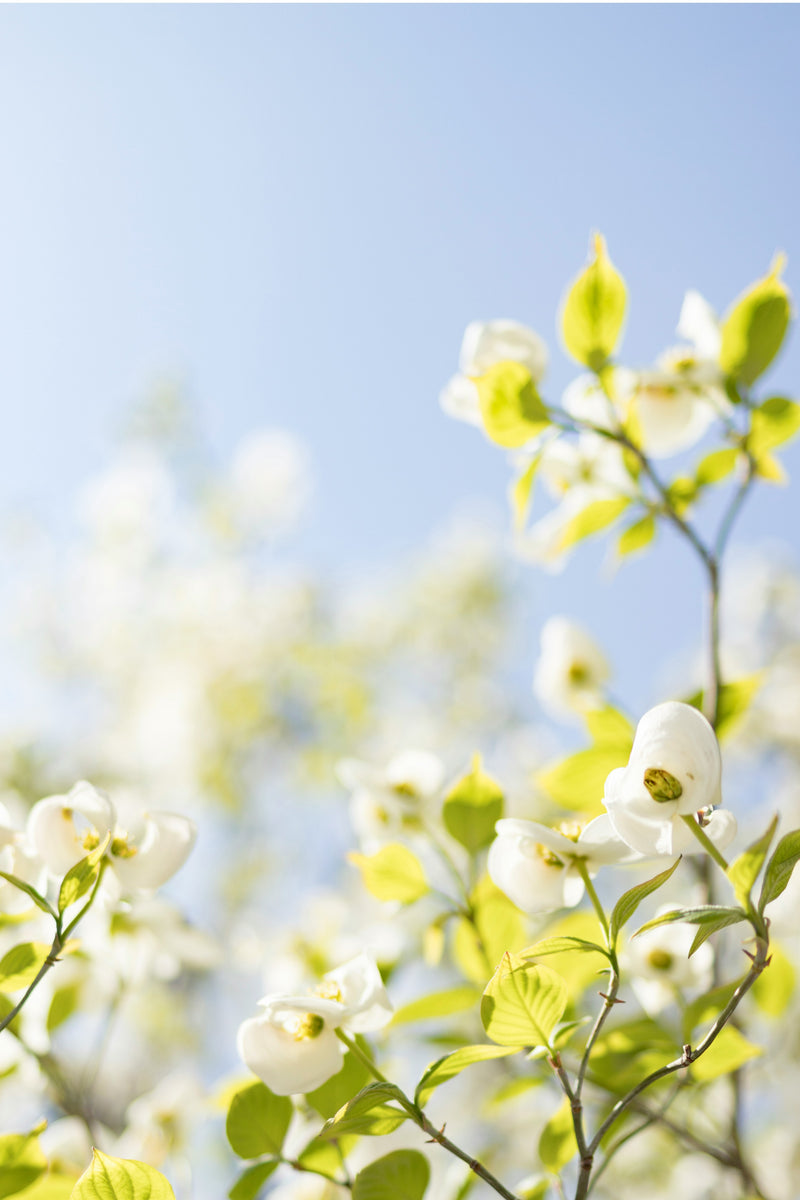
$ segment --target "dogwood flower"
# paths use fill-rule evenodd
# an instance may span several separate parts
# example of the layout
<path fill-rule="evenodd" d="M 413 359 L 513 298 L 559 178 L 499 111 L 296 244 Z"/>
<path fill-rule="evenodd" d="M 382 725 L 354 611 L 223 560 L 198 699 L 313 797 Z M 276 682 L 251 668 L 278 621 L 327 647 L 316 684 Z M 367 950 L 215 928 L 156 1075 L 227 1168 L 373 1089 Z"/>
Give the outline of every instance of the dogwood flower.
<path fill-rule="evenodd" d="M 304 996 L 268 995 L 258 1002 L 263 1010 L 261 1015 L 244 1021 L 238 1030 L 237 1049 L 244 1063 L 276 1094 L 289 1095 L 309 1092 L 320 1086 L 340 1069 L 345 1050 L 335 1031 L 340 1028 L 354 1034 L 374 1031 L 386 1025 L 391 1018 L 392 1008 L 376 964 L 365 952 L 325 976 L 313 994 Z"/>
<path fill-rule="evenodd" d="M 668 1006 L 676 997 L 676 993 L 695 990 L 704 991 L 711 985 L 711 969 L 713 961 L 713 952 L 708 942 L 701 945 L 690 959 L 689 954 L 696 931 L 695 927 L 684 924 L 675 923 L 652 928 L 628 941 L 623 954 L 623 966 L 631 978 L 634 992 L 647 1013 L 653 1016 Z"/>
<path fill-rule="evenodd" d="M 565 713 L 599 706 L 602 702 L 603 686 L 611 675 L 609 663 L 597 644 L 582 626 L 562 616 L 554 616 L 547 621 L 541 630 L 541 653 L 534 672 L 533 691 L 544 706 L 558 713 Z"/>
<path fill-rule="evenodd" d="M 713 728 L 698 710 L 684 703 L 671 701 L 658 705 L 645 714 L 638 724 L 628 765 L 611 772 L 606 781 L 603 801 L 616 832 L 629 846 L 645 855 L 670 855 L 699 852 L 702 848 L 682 819 L 683 815 L 695 817 L 715 844 L 722 849 L 736 834 L 736 820 L 730 812 L 714 808 L 721 802 L 721 759 L 719 747 Z"/>
<path fill-rule="evenodd" d="M 547 347 L 537 333 L 515 320 L 496 319 L 486 322 L 476 321 L 468 325 L 464 335 L 459 360 L 460 370 L 448 383 L 440 394 L 440 406 L 450 416 L 477 426 L 482 426 L 478 391 L 472 379 L 487 372 L 492 366 L 505 361 L 519 362 L 528 369 L 535 385 L 544 377 L 548 361 Z"/>
<path fill-rule="evenodd" d="M 175 874 L 187 859 L 196 839 L 196 825 L 186 817 L 169 812 L 159 811 L 125 814 L 122 821 L 108 795 L 85 781 L 80 781 L 67 794 L 48 797 L 34 805 L 28 818 L 27 833 L 30 844 L 51 875 L 58 878 L 110 836 L 106 857 L 122 891 L 152 890 L 159 887 Z"/>
<path fill-rule="evenodd" d="M 351 791 L 350 819 L 360 843 L 363 847 L 375 848 L 396 837 L 406 828 L 417 824 L 416 810 L 420 804 L 435 797 L 441 789 L 444 779 L 444 766 L 438 757 L 428 752 L 411 749 L 393 756 L 383 769 L 354 758 L 341 759 L 336 768 L 337 779 Z"/>
<path fill-rule="evenodd" d="M 0 871 L 13 876 L 41 891 L 45 881 L 43 864 L 33 850 L 24 834 L 15 828 L 12 819 L 5 806 L 0 802 Z M 30 898 L 21 890 L 0 876 L 0 912 L 14 913 L 24 911 L 30 907 Z"/>
<path fill-rule="evenodd" d="M 583 828 L 567 823 L 557 830 L 529 820 L 503 819 L 496 823 L 497 837 L 489 849 L 488 872 L 493 882 L 522 910 L 530 914 L 577 906 L 583 896 L 585 888 L 578 862 L 593 876 L 601 865 L 617 865 L 638 860 L 639 856 L 619 838 L 606 814 L 593 819 Z"/>

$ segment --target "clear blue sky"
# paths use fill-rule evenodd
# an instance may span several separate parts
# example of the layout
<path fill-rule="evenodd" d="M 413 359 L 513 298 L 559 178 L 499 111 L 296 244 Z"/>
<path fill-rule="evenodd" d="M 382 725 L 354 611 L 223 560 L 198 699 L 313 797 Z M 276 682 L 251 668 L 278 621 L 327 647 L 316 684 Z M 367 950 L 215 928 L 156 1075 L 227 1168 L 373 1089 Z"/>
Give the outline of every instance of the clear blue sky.
<path fill-rule="evenodd" d="M 476 316 L 514 316 L 541 330 L 555 350 L 550 394 L 557 395 L 573 372 L 555 345 L 555 311 L 562 289 L 584 260 L 590 229 L 601 228 L 629 285 L 633 309 L 624 350 L 632 361 L 646 361 L 671 341 L 684 289 L 696 286 L 719 308 L 765 269 L 778 246 L 789 252 L 789 280 L 800 294 L 798 9 L 791 5 L 559 6 L 5 6 L 0 9 L 0 389 L 4 409 L 0 506 L 31 498 L 55 515 L 84 476 L 102 464 L 122 412 L 160 375 L 180 376 L 200 406 L 206 431 L 223 454 L 254 424 L 288 425 L 312 445 L 319 499 L 302 547 L 321 562 L 355 567 L 399 554 L 422 541 L 467 496 L 501 500 L 508 473 L 501 453 L 439 413 L 436 393 L 454 369 L 463 326 Z M 650 658 L 634 629 L 637 614 L 657 612 L 664 639 L 691 641 L 696 601 L 683 586 L 665 599 L 646 567 L 633 565 L 610 586 L 587 589 L 600 556 L 591 550 L 554 583 L 531 576 L 532 632 L 551 608 L 567 610 L 632 652 L 622 682 Z M 783 494 L 757 502 L 742 527 L 750 537 L 785 526 L 788 538 L 800 539 Z M 796 339 L 773 374 L 777 386 L 791 390 L 800 365 Z"/>

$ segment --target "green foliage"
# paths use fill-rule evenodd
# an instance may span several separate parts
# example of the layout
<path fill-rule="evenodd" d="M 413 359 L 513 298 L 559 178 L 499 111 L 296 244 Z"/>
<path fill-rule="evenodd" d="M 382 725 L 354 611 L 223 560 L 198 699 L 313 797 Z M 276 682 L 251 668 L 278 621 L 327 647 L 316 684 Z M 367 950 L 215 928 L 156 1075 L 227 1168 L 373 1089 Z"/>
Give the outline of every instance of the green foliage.
<path fill-rule="evenodd" d="M 525 920 L 519 909 L 496 886 L 485 874 L 470 894 L 472 921 L 462 918 L 457 921 L 453 943 L 453 953 L 457 963 L 467 978 L 483 987 L 487 977 L 506 951 L 517 951 L 524 945 L 526 938 Z"/>
<path fill-rule="evenodd" d="M 363 1088 L 370 1078 L 369 1071 L 357 1056 L 348 1050 L 344 1057 L 342 1068 L 333 1076 L 318 1088 L 306 1095 L 306 1100 L 317 1113 L 326 1119 L 331 1117 L 357 1092 Z"/>
<path fill-rule="evenodd" d="M 148 1165 L 134 1160 L 120 1159 L 107 1156 L 95 1149 L 91 1164 L 77 1182 L 70 1200 L 175 1200 L 173 1190 L 163 1175 Z"/>
<path fill-rule="evenodd" d="M 551 423 L 546 409 L 536 390 L 530 371 L 520 363 L 513 361 L 504 361 L 494 365 L 485 373 L 474 380 L 479 396 L 481 414 L 484 428 L 488 436 L 500 446 L 512 449 L 521 447 L 538 435 Z"/>
<path fill-rule="evenodd" d="M 720 365 L 727 375 L 749 386 L 765 371 L 780 350 L 790 320 L 790 304 L 788 291 L 780 278 L 784 260 L 779 256 L 766 277 L 755 284 L 738 298 L 723 321 Z"/>
<path fill-rule="evenodd" d="M 716 731 L 720 741 L 726 740 L 734 730 L 739 721 L 746 713 L 763 680 L 763 672 L 756 672 L 735 681 L 723 684 L 719 692 Z M 693 694 L 686 702 L 703 712 L 704 692 L 700 691 Z"/>
<path fill-rule="evenodd" d="M 559 1108 L 546 1124 L 540 1136 L 538 1147 L 539 1157 L 544 1167 L 557 1176 L 577 1152 L 577 1146 L 571 1108 L 569 1100 L 565 1097 Z"/>
<path fill-rule="evenodd" d="M 336 1173 L 341 1167 L 341 1161 L 358 1142 L 358 1135 L 348 1135 L 338 1138 L 334 1141 L 329 1141 L 316 1137 L 307 1144 L 298 1157 L 298 1161 L 309 1170 L 321 1172 L 331 1175 Z"/>
<path fill-rule="evenodd" d="M 742 908 L 711 905 L 672 910 L 654 918 L 639 928 L 633 936 L 637 936 L 649 929 L 662 925 L 677 922 L 683 922 L 700 926 L 689 953 L 690 957 L 711 934 L 730 925 L 747 920 L 747 915 Z"/>
<path fill-rule="evenodd" d="M 800 405 L 790 399 L 780 396 L 769 398 L 752 411 L 751 425 L 747 440 L 747 447 L 751 455 L 758 460 L 775 448 L 794 438 L 800 430 Z"/>
<path fill-rule="evenodd" d="M 90 891 L 96 881 L 101 868 L 101 862 L 112 836 L 108 833 L 102 842 L 93 850 L 70 869 L 64 877 L 59 890 L 58 905 L 59 915 Z"/>
<path fill-rule="evenodd" d="M 595 942 L 571 936 L 555 936 L 545 938 L 521 951 L 519 956 L 523 958 L 535 958 L 558 954 L 573 950 L 588 952 L 598 952 L 606 956 L 607 948 Z"/>
<path fill-rule="evenodd" d="M 347 857 L 359 868 L 364 885 L 371 894 L 383 901 L 399 901 L 403 903 L 412 903 L 427 893 L 429 888 L 422 866 L 414 854 L 401 843 L 391 843 L 369 856 L 353 852 Z"/>
<path fill-rule="evenodd" d="M 495 823 L 502 817 L 504 796 L 499 784 L 482 770 L 480 756 L 476 755 L 470 772 L 458 781 L 445 798 L 442 815 L 445 826 L 450 835 L 473 854 L 491 843 L 494 837 Z"/>
<path fill-rule="evenodd" d="M 684 1042 L 690 1042 L 695 1029 L 699 1026 L 711 1023 L 723 1011 L 742 980 L 736 980 L 731 983 L 720 985 L 697 997 L 685 1008 L 682 1019 L 683 1035 Z"/>
<path fill-rule="evenodd" d="M 0 961 L 0 992 L 11 992 L 28 986 L 34 980 L 50 952 L 50 946 L 43 943 L 22 943 L 9 950 Z"/>
<path fill-rule="evenodd" d="M 602 708 L 587 711 L 584 716 L 589 734 L 595 744 L 599 745 L 625 748 L 628 753 L 632 746 L 634 734 L 634 729 L 627 717 L 611 705 L 607 705 Z"/>
<path fill-rule="evenodd" d="M 439 1059 L 428 1067 L 417 1085 L 414 1100 L 420 1106 L 424 1106 L 432 1093 L 437 1087 L 460 1074 L 465 1068 L 479 1062 L 500 1058 L 516 1052 L 517 1047 L 492 1045 L 472 1045 L 463 1047 Z"/>
<path fill-rule="evenodd" d="M 610 261 L 603 238 L 596 234 L 593 247 L 594 258 L 572 285 L 565 300 L 562 316 L 562 329 L 565 346 L 574 359 L 598 373 L 614 352 L 620 336 L 625 315 L 627 297 L 625 283 Z"/>
<path fill-rule="evenodd" d="M 675 1037 L 651 1018 L 642 1017 L 603 1031 L 593 1049 L 591 1061 L 591 1076 L 608 1090 L 616 1094 L 623 1094 L 649 1074 L 672 1060 L 679 1051 Z"/>
<path fill-rule="evenodd" d="M 520 530 L 525 526 L 531 507 L 536 474 L 541 460 L 541 455 L 535 455 L 522 472 L 512 483 L 509 494 L 515 529 Z"/>
<path fill-rule="evenodd" d="M 617 545 L 617 552 L 620 557 L 625 557 L 644 549 L 652 542 L 655 537 L 657 528 L 656 521 L 653 515 L 648 513 L 625 528 L 618 538 Z"/>
<path fill-rule="evenodd" d="M 705 456 L 699 463 L 695 473 L 695 481 L 700 486 L 708 486 L 720 482 L 732 473 L 741 456 L 740 451 L 736 448 L 730 447 L 714 451 Z"/>
<path fill-rule="evenodd" d="M 81 988 L 79 984 L 69 984 L 64 987 L 55 990 L 49 1007 L 46 1022 L 47 1032 L 51 1033 L 68 1019 L 77 1009 L 81 996 Z"/>
<path fill-rule="evenodd" d="M 375 1082 L 368 1085 L 342 1107 L 323 1127 L 317 1136 L 323 1140 L 336 1140 L 345 1135 L 364 1135 L 379 1136 L 394 1132 L 407 1118 L 408 1114 L 392 1106 L 390 1102 L 402 1099 L 402 1091 L 391 1083 Z"/>
<path fill-rule="evenodd" d="M 691 1066 L 691 1073 L 694 1079 L 702 1083 L 708 1082 L 721 1076 L 737 1070 L 752 1058 L 761 1054 L 761 1049 L 750 1042 L 744 1036 L 735 1026 L 728 1024 L 720 1032 L 711 1045 Z"/>
<path fill-rule="evenodd" d="M 563 1015 L 567 1002 L 567 988 L 562 978 L 547 966 L 529 963 L 515 955 L 506 953 L 485 990 L 481 1005 L 481 1018 L 487 1034 L 494 1042 L 506 1046 L 548 1046 L 555 1026 Z"/>
<path fill-rule="evenodd" d="M 575 1003 L 587 987 L 596 983 L 599 974 L 608 967 L 607 951 L 602 946 L 595 954 L 586 948 L 580 953 L 574 953 L 575 947 L 571 946 L 567 951 L 548 951 L 548 958 L 552 957 L 552 964 L 566 984 L 570 1003 Z M 546 942 L 558 939 L 578 939 L 585 943 L 604 942 L 604 935 L 594 914 L 586 911 L 575 911 L 560 918 L 546 929 Z M 527 956 L 532 946 L 519 952 Z"/>
<path fill-rule="evenodd" d="M 401 1007 L 395 1012 L 392 1022 L 393 1026 L 455 1014 L 472 1009 L 476 1004 L 481 994 L 477 989 L 470 986 L 462 986 L 423 996 Z"/>
<path fill-rule="evenodd" d="M 421 1152 L 410 1150 L 398 1150 L 368 1165 L 356 1177 L 353 1187 L 353 1200 L 422 1200 L 428 1184 L 430 1173 L 428 1161 Z"/>
<path fill-rule="evenodd" d="M 37 907 L 42 911 L 55 919 L 57 915 L 49 903 L 32 885 L 21 879 L 11 874 L 0 871 L 0 876 L 19 890 L 27 894 Z"/>
<path fill-rule="evenodd" d="M 29 1187 L 43 1174 L 47 1167 L 47 1160 L 39 1145 L 38 1136 L 42 1131 L 44 1125 L 26 1134 L 8 1134 L 0 1137 L 0 1197 L 11 1196 Z"/>
<path fill-rule="evenodd" d="M 795 866 L 800 856 L 800 829 L 784 835 L 780 840 L 766 868 L 759 901 L 759 912 L 763 912 L 765 907 L 783 893 L 789 882 Z M 0 972 L 3 964 L 0 963 Z"/>
<path fill-rule="evenodd" d="M 616 903 L 612 912 L 609 925 L 610 943 L 614 945 L 620 931 L 635 913 L 642 901 L 659 888 L 669 879 L 677 868 L 681 860 L 677 859 L 671 867 L 642 883 L 635 886 L 624 893 Z"/>
<path fill-rule="evenodd" d="M 771 939 L 769 965 L 758 977 L 752 987 L 750 993 L 759 1009 L 769 1017 L 778 1018 L 785 1013 L 794 994 L 796 979 L 796 973 L 792 963 L 778 943 Z"/>
<path fill-rule="evenodd" d="M 288 1097 L 275 1095 L 260 1081 L 236 1092 L 231 1101 L 226 1120 L 226 1135 L 233 1150 L 241 1158 L 247 1159 L 279 1154 L 292 1117 L 292 1104 Z"/>
<path fill-rule="evenodd" d="M 602 800 L 606 778 L 612 770 L 626 764 L 630 751 L 630 746 L 626 749 L 619 745 L 596 745 L 567 757 L 538 775 L 536 781 L 552 800 L 564 809 L 593 816 L 603 811 Z"/>
<path fill-rule="evenodd" d="M 778 816 L 776 815 L 763 835 L 742 852 L 728 868 L 727 875 L 733 885 L 737 901 L 746 909 L 750 899 L 750 893 L 761 870 L 778 825 Z"/>
<path fill-rule="evenodd" d="M 257 1164 L 244 1171 L 228 1193 L 229 1200 L 254 1200 L 265 1183 L 278 1167 L 279 1163 L 277 1160 Z"/>
<path fill-rule="evenodd" d="M 557 552 L 561 553 L 589 537 L 605 530 L 613 524 L 631 503 L 630 497 L 620 496 L 592 501 L 577 513 L 561 530 L 556 547 Z"/>

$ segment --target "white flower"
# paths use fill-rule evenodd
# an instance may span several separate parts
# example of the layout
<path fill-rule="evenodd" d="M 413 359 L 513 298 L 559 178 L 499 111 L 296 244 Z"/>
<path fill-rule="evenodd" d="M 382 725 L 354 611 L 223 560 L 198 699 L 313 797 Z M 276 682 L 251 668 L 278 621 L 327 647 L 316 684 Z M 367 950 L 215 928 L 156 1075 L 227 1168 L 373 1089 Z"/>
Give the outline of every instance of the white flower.
<path fill-rule="evenodd" d="M 408 750 L 392 757 L 383 769 L 353 758 L 341 759 L 336 768 L 337 779 L 351 791 L 350 819 L 360 843 L 363 847 L 376 848 L 399 835 L 410 824 L 415 824 L 418 805 L 434 798 L 440 791 L 444 778 L 444 766 L 438 757 L 426 751 Z"/>
<path fill-rule="evenodd" d="M 673 923 L 649 930 L 629 940 L 623 958 L 624 967 L 632 977 L 632 986 L 644 1010 L 652 1015 L 659 1012 L 675 999 L 677 993 L 692 990 L 704 991 L 711 986 L 712 949 L 708 943 L 702 944 L 690 959 L 689 952 L 697 930 L 688 924 Z"/>
<path fill-rule="evenodd" d="M 732 841 L 736 831 L 735 817 L 725 810 L 705 812 L 721 802 L 721 757 L 716 735 L 706 718 L 690 705 L 673 701 L 658 705 L 643 716 L 638 725 L 628 765 L 612 771 L 606 780 L 604 802 L 614 827 L 621 838 L 642 854 L 672 855 L 699 852 L 702 848 L 682 820 L 683 816 L 701 813 L 704 830 L 720 849 Z"/>
<path fill-rule="evenodd" d="M 511 361 L 520 363 L 530 371 L 534 384 L 541 380 L 547 368 L 548 352 L 545 343 L 534 331 L 514 320 L 496 319 L 487 322 L 473 321 L 465 331 L 460 354 L 460 372 L 451 378 L 440 395 L 441 408 L 449 415 L 477 426 L 482 425 L 478 392 L 472 380 L 500 362 Z"/>
<path fill-rule="evenodd" d="M 373 1031 L 385 1026 L 391 1018 L 392 1009 L 377 967 L 369 955 L 361 954 L 343 966 L 325 975 L 315 994 L 304 996 L 269 995 L 261 999 L 262 1015 L 247 1020 L 239 1027 L 237 1045 L 240 1056 L 247 1066 L 276 1094 L 288 1095 L 313 1091 L 340 1069 L 345 1048 L 334 1030 L 341 1028 L 353 1034 Z"/>
<path fill-rule="evenodd" d="M 488 871 L 493 882 L 521 909 L 529 913 L 547 912 L 562 907 L 573 907 L 581 901 L 585 886 L 576 862 L 581 861 L 591 876 L 601 866 L 636 861 L 639 856 L 618 837 L 606 814 L 592 820 L 582 829 L 567 827 L 572 836 L 532 821 L 512 819 L 501 819 L 496 826 L 497 836 L 489 850 Z"/>
<path fill-rule="evenodd" d="M 24 834 L 15 828 L 8 812 L 4 805 L 0 802 L 0 871 L 13 876 L 41 891 L 46 882 L 43 864 L 33 850 Z M 23 912 L 31 907 L 31 902 L 27 894 L 3 878 L 0 878 L 0 912 L 13 913 Z"/>
<path fill-rule="evenodd" d="M 29 842 L 52 876 L 59 878 L 110 835 L 107 857 L 119 884 L 124 891 L 150 890 L 161 886 L 183 865 L 192 849 L 196 836 L 196 826 L 188 818 L 170 812 L 130 813 L 123 824 L 107 794 L 82 780 L 66 794 L 49 797 L 35 804 L 29 816 L 27 830 Z"/>
<path fill-rule="evenodd" d="M 610 677 L 610 665 L 596 643 L 582 626 L 562 616 L 554 616 L 547 621 L 541 630 L 541 652 L 535 671 L 533 683 L 534 692 L 543 705 L 560 714 L 599 706 L 602 702 L 603 686 Z"/>
<path fill-rule="evenodd" d="M 311 473 L 308 453 L 304 444 L 292 434 L 278 429 L 261 429 L 249 432 L 236 449 L 231 465 L 228 499 L 233 520 L 247 535 L 262 536 L 281 530 L 294 523 L 303 511 L 311 492 Z"/>

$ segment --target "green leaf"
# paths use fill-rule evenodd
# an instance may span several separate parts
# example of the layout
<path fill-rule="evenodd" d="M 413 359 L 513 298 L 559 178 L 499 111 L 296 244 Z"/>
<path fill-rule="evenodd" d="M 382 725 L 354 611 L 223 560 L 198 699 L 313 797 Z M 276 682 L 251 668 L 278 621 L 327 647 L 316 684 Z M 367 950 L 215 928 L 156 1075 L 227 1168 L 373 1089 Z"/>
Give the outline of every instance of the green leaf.
<path fill-rule="evenodd" d="M 696 1028 L 701 1025 L 705 1025 L 713 1021 L 723 1011 L 741 982 L 741 979 L 716 987 L 696 998 L 685 1008 L 682 1019 L 683 1039 L 685 1043 L 689 1043 Z"/>
<path fill-rule="evenodd" d="M 420 1107 L 424 1107 L 433 1091 L 442 1084 L 455 1077 L 467 1067 L 477 1063 L 506 1056 L 517 1051 L 518 1047 L 490 1045 L 473 1045 L 463 1047 L 439 1059 L 428 1067 L 418 1083 L 415 1093 L 414 1100 Z"/>
<path fill-rule="evenodd" d="M 456 924 L 453 942 L 453 953 L 457 963 L 467 978 L 479 984 L 482 989 L 487 978 L 507 949 L 514 952 L 524 945 L 527 937 L 526 921 L 519 909 L 494 884 L 488 875 L 484 875 L 469 896 L 474 920 L 459 919 Z"/>
<path fill-rule="evenodd" d="M 43 1173 L 47 1167 L 47 1160 L 39 1145 L 38 1134 L 42 1130 L 43 1125 L 35 1131 L 25 1134 L 11 1134 L 0 1136 L 0 1197 L 11 1196 L 31 1186 Z"/>
<path fill-rule="evenodd" d="M 547 1046 L 556 1025 L 563 1015 L 567 1002 L 567 988 L 562 978 L 547 966 L 527 963 L 517 956 L 506 953 L 485 990 L 481 1005 L 481 1018 L 487 1034 L 495 1043 L 507 1046 Z"/>
<path fill-rule="evenodd" d="M 541 1163 L 556 1176 L 577 1152 L 577 1147 L 570 1101 L 565 1097 L 559 1108 L 546 1124 L 539 1139 L 538 1151 Z"/>
<path fill-rule="evenodd" d="M 85 857 L 73 866 L 64 877 L 60 887 L 58 901 L 58 910 L 60 914 L 90 891 L 98 877 L 101 861 L 110 842 L 112 836 L 108 833 L 103 841 Z"/>
<path fill-rule="evenodd" d="M 390 843 L 372 855 L 368 856 L 353 852 L 347 856 L 360 870 L 363 882 L 368 891 L 382 901 L 399 901 L 403 903 L 412 903 L 427 893 L 430 889 L 419 861 L 409 849 L 400 843 Z"/>
<path fill-rule="evenodd" d="M 606 779 L 613 769 L 627 764 L 631 747 L 597 745 L 572 755 L 539 774 L 535 780 L 552 800 L 567 810 L 595 815 L 603 811 L 602 801 Z"/>
<path fill-rule="evenodd" d="M 450 1015 L 469 1010 L 475 1006 L 481 994 L 476 988 L 466 985 L 420 997 L 399 1008 L 395 1013 L 391 1023 L 393 1026 Z"/>
<path fill-rule="evenodd" d="M 782 894 L 789 882 L 795 866 L 800 856 L 800 829 L 784 835 L 780 840 L 766 868 L 759 903 L 759 912 L 763 913 L 765 906 Z M 2 963 L 0 963 L 0 971 L 2 971 Z"/>
<path fill-rule="evenodd" d="M 776 815 L 763 835 L 742 852 L 728 868 L 726 874 L 733 885 L 737 901 L 746 908 L 749 901 L 751 890 L 760 872 L 778 825 L 778 816 Z"/>
<path fill-rule="evenodd" d="M 0 876 L 19 890 L 27 894 L 38 908 L 56 920 L 57 915 L 44 896 L 43 896 L 31 885 L 25 881 L 11 874 L 0 871 Z"/>
<path fill-rule="evenodd" d="M 49 945 L 42 943 L 22 943 L 9 950 L 0 961 L 0 992 L 11 992 L 29 985 L 35 979 L 51 950 Z"/>
<path fill-rule="evenodd" d="M 30 1187 L 25 1189 L 22 1200 L 70 1200 L 78 1177 L 76 1173 L 66 1174 L 60 1171 L 49 1170 L 38 1178 L 36 1182 Z"/>
<path fill-rule="evenodd" d="M 333 1116 L 352 1097 L 364 1087 L 371 1077 L 369 1071 L 360 1060 L 348 1050 L 344 1057 L 342 1068 L 322 1085 L 306 1095 L 305 1099 L 323 1118 L 327 1119 Z"/>
<path fill-rule="evenodd" d="M 725 374 L 750 386 L 766 370 L 779 351 L 785 336 L 790 317 L 789 293 L 780 278 L 784 260 L 780 255 L 773 264 L 770 273 L 738 298 L 723 321 L 720 364 Z"/>
<path fill-rule="evenodd" d="M 458 781 L 445 798 L 442 815 L 446 830 L 472 855 L 489 844 L 494 838 L 495 824 L 503 815 L 503 791 L 499 784 L 482 770 L 480 756 L 476 755 L 470 772 Z"/>
<path fill-rule="evenodd" d="M 304 1148 L 298 1157 L 298 1161 L 309 1170 L 322 1172 L 332 1176 L 341 1170 L 342 1160 L 354 1147 L 358 1141 L 358 1135 L 349 1135 L 329 1141 L 315 1137 Z"/>
<path fill-rule="evenodd" d="M 691 1074 L 697 1082 L 707 1082 L 739 1069 L 746 1062 L 762 1053 L 761 1049 L 748 1041 L 735 1026 L 726 1025 L 720 1032 L 710 1047 L 690 1066 Z"/>
<path fill-rule="evenodd" d="M 46 1023 L 47 1032 L 51 1033 L 62 1024 L 77 1010 L 81 996 L 81 985 L 74 983 L 55 990 L 48 1011 Z"/>
<path fill-rule="evenodd" d="M 793 965 L 778 943 L 773 940 L 770 944 L 769 965 L 757 978 L 751 989 L 751 994 L 759 1009 L 769 1017 L 778 1018 L 784 1014 L 793 996 L 796 979 L 796 973 Z"/>
<path fill-rule="evenodd" d="M 633 936 L 637 936 L 649 929 L 670 923 L 681 922 L 698 925 L 704 927 L 713 926 L 712 932 L 730 925 L 738 923 L 747 919 L 745 912 L 740 908 L 710 905 L 673 910 L 656 917 L 640 927 Z"/>
<path fill-rule="evenodd" d="M 750 431 L 747 438 L 747 448 L 755 458 L 760 458 L 768 452 L 792 439 L 800 430 L 800 405 L 786 397 L 776 396 L 766 400 L 752 412 Z"/>
<path fill-rule="evenodd" d="M 650 1018 L 641 1017 L 612 1028 L 606 1027 L 594 1047 L 591 1061 L 592 1075 L 607 1089 L 617 1094 L 626 1092 L 648 1074 L 672 1060 L 679 1051 L 676 1038 Z"/>
<path fill-rule="evenodd" d="M 484 429 L 491 440 L 506 448 L 519 448 L 534 438 L 551 423 L 545 407 L 535 387 L 530 371 L 520 363 L 510 360 L 497 363 L 482 375 L 473 379 L 478 391 Z"/>
<path fill-rule="evenodd" d="M 428 1184 L 430 1173 L 428 1161 L 421 1152 L 410 1150 L 398 1150 L 371 1163 L 358 1174 L 354 1182 L 352 1200 L 422 1200 Z"/>
<path fill-rule="evenodd" d="M 229 1200 L 255 1200 L 263 1185 L 277 1169 L 279 1163 L 278 1160 L 257 1164 L 247 1169 L 228 1192 Z"/>
<path fill-rule="evenodd" d="M 741 455 L 739 448 L 724 448 L 707 454 L 699 463 L 695 473 L 696 483 L 701 486 L 707 486 L 720 482 L 732 473 Z"/>
<path fill-rule="evenodd" d="M 730 912 L 726 909 L 716 917 L 711 917 L 704 922 L 699 924 L 695 935 L 689 950 L 688 957 L 692 957 L 704 942 L 717 932 L 733 924 L 739 923 L 741 919 L 735 920 L 730 916 Z"/>
<path fill-rule="evenodd" d="M 594 742 L 599 745 L 624 748 L 626 755 L 630 752 L 633 743 L 634 729 L 627 717 L 612 706 L 608 705 L 600 709 L 590 710 L 584 714 L 589 734 Z"/>
<path fill-rule="evenodd" d="M 387 1082 L 376 1082 L 368 1085 L 346 1103 L 323 1127 L 317 1136 L 323 1140 L 335 1140 L 344 1135 L 383 1135 L 393 1132 L 407 1119 L 407 1113 L 391 1106 L 389 1102 L 403 1099 L 403 1094 L 397 1086 Z"/>
<path fill-rule="evenodd" d="M 623 325 L 626 307 L 626 285 L 609 259 L 604 240 L 600 235 L 595 235 L 593 244 L 594 258 L 572 285 L 567 295 L 562 314 L 562 329 L 565 346 L 571 356 L 594 372 L 599 372 L 615 350 Z"/>
<path fill-rule="evenodd" d="M 546 938 L 518 952 L 520 958 L 537 958 L 573 950 L 597 952 L 607 956 L 607 948 L 591 941 L 572 936 L 556 936 Z"/>
<path fill-rule="evenodd" d="M 167 1180 L 155 1169 L 141 1162 L 107 1156 L 95 1149 L 91 1164 L 77 1182 L 70 1200 L 175 1200 L 173 1191 Z"/>
<path fill-rule="evenodd" d="M 603 531 L 613 524 L 622 513 L 631 503 L 631 497 L 621 496 L 592 501 L 576 514 L 561 530 L 557 545 L 557 552 L 561 553 L 588 537 Z"/>
<path fill-rule="evenodd" d="M 763 681 L 764 673 L 759 671 L 733 682 L 722 685 L 719 696 L 716 732 L 719 739 L 724 740 L 729 737 L 740 719 L 746 712 Z M 696 692 L 686 702 L 703 711 L 704 692 Z"/>
<path fill-rule="evenodd" d="M 520 530 L 524 528 L 531 508 L 535 478 L 541 459 L 541 455 L 535 455 L 522 472 L 512 483 L 509 496 L 511 505 L 515 529 Z"/>
<path fill-rule="evenodd" d="M 677 859 L 670 868 L 625 892 L 615 905 L 611 915 L 610 924 L 610 942 L 614 945 L 620 931 L 636 911 L 643 900 L 667 882 L 677 868 L 681 860 Z"/>
<path fill-rule="evenodd" d="M 617 544 L 617 552 L 620 557 L 624 557 L 641 550 L 648 546 L 654 539 L 657 527 L 655 518 L 652 514 L 648 514 L 629 525 L 620 535 Z"/>
<path fill-rule="evenodd" d="M 226 1120 L 226 1135 L 233 1150 L 240 1158 L 251 1159 L 266 1155 L 279 1155 L 291 1120 L 293 1109 L 288 1097 L 274 1095 L 262 1082 L 256 1082 L 237 1092 L 232 1098 Z"/>

